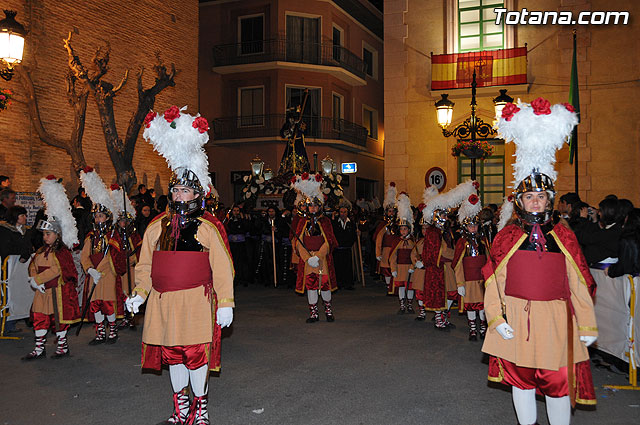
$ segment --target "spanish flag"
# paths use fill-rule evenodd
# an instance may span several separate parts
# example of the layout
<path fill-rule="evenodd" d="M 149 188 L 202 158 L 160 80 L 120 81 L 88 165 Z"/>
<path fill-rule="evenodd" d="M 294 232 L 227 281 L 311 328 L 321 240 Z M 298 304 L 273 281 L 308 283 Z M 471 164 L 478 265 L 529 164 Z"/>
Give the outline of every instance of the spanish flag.
<path fill-rule="evenodd" d="M 526 47 L 517 48 L 452 54 L 432 55 L 432 90 L 439 90 L 465 88 L 471 87 L 472 76 L 475 67 L 477 87 L 496 86 L 527 83 L 527 52 Z"/>

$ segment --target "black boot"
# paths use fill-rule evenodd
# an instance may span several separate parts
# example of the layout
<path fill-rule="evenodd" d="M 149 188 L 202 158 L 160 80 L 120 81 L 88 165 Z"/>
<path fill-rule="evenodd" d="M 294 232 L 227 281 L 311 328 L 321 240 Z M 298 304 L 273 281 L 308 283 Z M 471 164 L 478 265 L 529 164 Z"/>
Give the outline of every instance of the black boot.
<path fill-rule="evenodd" d="M 34 350 L 29 353 L 22 358 L 22 360 L 27 361 L 39 359 L 46 358 L 46 351 L 45 346 L 46 340 L 46 336 L 39 337 L 35 337 L 35 346 Z"/>
<path fill-rule="evenodd" d="M 414 319 L 417 321 L 425 321 L 426 317 L 426 310 L 424 307 L 424 305 L 419 305 L 419 313 L 417 317 Z"/>
<path fill-rule="evenodd" d="M 414 299 L 407 299 L 406 304 L 406 313 L 409 314 L 415 314 L 415 311 L 412 304 L 413 300 Z"/>
<path fill-rule="evenodd" d="M 471 321 L 469 318 L 468 322 L 469 326 L 469 338 L 468 336 L 469 341 L 477 341 L 477 334 L 476 323 L 475 319 Z"/>
<path fill-rule="evenodd" d="M 327 322 L 334 322 L 335 320 L 335 318 L 332 312 L 332 310 L 331 301 L 324 301 L 325 311 L 326 318 Z"/>
<path fill-rule="evenodd" d="M 401 315 L 405 314 L 406 310 L 406 305 L 405 300 L 404 298 L 399 300 L 400 304 L 400 307 L 397 313 L 399 315 Z"/>
<path fill-rule="evenodd" d="M 70 351 L 68 346 L 67 339 L 66 335 L 64 336 L 59 336 L 57 342 L 57 348 L 54 355 L 53 354 L 52 358 L 60 358 L 65 357 L 70 355 Z"/>
<path fill-rule="evenodd" d="M 96 336 L 93 340 L 89 342 L 89 345 L 96 345 L 104 343 L 106 340 L 106 328 L 104 322 L 95 325 L 96 332 Z"/>
<path fill-rule="evenodd" d="M 115 321 L 113 322 L 109 322 L 109 335 L 107 340 L 107 344 L 113 344 L 117 341 L 118 337 L 118 332 L 116 323 Z"/>
<path fill-rule="evenodd" d="M 480 338 L 483 339 L 484 339 L 486 334 L 487 328 L 487 321 L 485 320 L 481 320 L 480 323 L 479 330 Z"/>
<path fill-rule="evenodd" d="M 318 307 L 316 302 L 316 304 L 309 304 L 310 316 L 306 319 L 306 323 L 313 323 L 319 321 Z"/>

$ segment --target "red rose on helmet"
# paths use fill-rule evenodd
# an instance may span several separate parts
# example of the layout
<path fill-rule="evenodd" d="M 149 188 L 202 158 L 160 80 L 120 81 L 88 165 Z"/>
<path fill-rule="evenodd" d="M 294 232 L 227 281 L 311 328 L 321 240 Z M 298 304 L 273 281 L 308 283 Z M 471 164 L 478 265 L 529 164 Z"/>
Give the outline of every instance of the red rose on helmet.
<path fill-rule="evenodd" d="M 89 166 L 85 166 L 83 169 L 84 172 L 87 173 L 92 172 L 93 170 L 93 168 Z"/>
<path fill-rule="evenodd" d="M 315 178 L 316 182 L 321 182 L 322 180 L 322 175 L 318 173 L 318 174 L 315 175 Z"/>
<path fill-rule="evenodd" d="M 295 176 L 291 178 L 290 183 L 293 184 L 296 182 L 296 178 Z"/>
<path fill-rule="evenodd" d="M 45 179 L 50 180 L 56 180 L 56 179 L 55 175 L 51 174 L 45 177 L 47 178 Z"/>
<path fill-rule="evenodd" d="M 203 117 L 196 117 L 192 124 L 192 126 L 198 130 L 200 134 L 202 134 L 207 131 L 209 130 L 209 125 L 207 120 Z"/>
<path fill-rule="evenodd" d="M 473 187 L 477 190 L 479 189 L 480 185 L 478 181 L 473 181 L 472 186 L 473 184 Z"/>
<path fill-rule="evenodd" d="M 418 210 L 422 211 L 422 208 L 423 210 L 426 206 L 426 204 L 425 203 L 420 203 L 417 207 Z"/>
<path fill-rule="evenodd" d="M 519 109 L 515 104 L 511 103 L 507 103 L 502 110 L 502 115 L 501 115 L 506 121 L 510 121 L 513 117 L 513 115 L 519 111 L 520 111 L 520 107 Z"/>
<path fill-rule="evenodd" d="M 514 195 L 510 195 L 507 197 L 507 201 L 509 202 L 513 202 L 514 197 L 512 196 Z"/>
<path fill-rule="evenodd" d="M 468 201 L 473 205 L 477 204 L 477 203 L 479 200 L 478 196 L 474 194 L 473 194 L 469 196 Z"/>
<path fill-rule="evenodd" d="M 118 184 L 116 183 L 112 183 L 114 184 L 111 184 L 110 188 L 112 191 L 119 190 L 120 188 Z"/>
<path fill-rule="evenodd" d="M 391 183 L 390 181 L 390 186 L 393 187 L 397 186 L 396 185 L 396 183 L 392 181 Z"/>
<path fill-rule="evenodd" d="M 144 121 L 145 128 L 149 128 L 150 126 L 151 121 L 157 116 L 157 113 L 152 111 L 148 113 L 145 118 Z"/>
<path fill-rule="evenodd" d="M 303 173 L 301 177 L 303 180 L 307 180 L 309 178 L 309 174 L 310 173 L 307 172 Z"/>
<path fill-rule="evenodd" d="M 551 110 L 550 107 L 551 105 L 549 101 L 541 97 L 539 97 L 531 102 L 531 105 L 535 114 L 538 115 L 546 115 L 551 114 Z"/>
<path fill-rule="evenodd" d="M 180 112 L 178 107 L 174 105 L 168 109 L 164 112 L 164 117 L 166 121 L 170 123 L 180 116 Z"/>
<path fill-rule="evenodd" d="M 570 112 L 575 112 L 575 108 L 571 104 L 567 103 L 562 103 L 563 106 Z"/>

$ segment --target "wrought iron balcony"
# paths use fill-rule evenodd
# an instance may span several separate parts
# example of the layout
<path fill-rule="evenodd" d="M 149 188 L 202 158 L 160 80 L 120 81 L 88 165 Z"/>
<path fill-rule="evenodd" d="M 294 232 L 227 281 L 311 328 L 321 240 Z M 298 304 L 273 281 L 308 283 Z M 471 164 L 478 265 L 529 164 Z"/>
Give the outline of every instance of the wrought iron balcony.
<path fill-rule="evenodd" d="M 270 114 L 268 115 L 260 115 L 218 118 L 212 121 L 214 143 L 218 141 L 234 139 L 271 138 L 280 139 L 280 130 L 285 121 L 286 116 L 282 114 Z M 303 122 L 306 122 L 305 138 L 340 140 L 366 148 L 368 131 L 366 128 L 343 119 L 335 119 L 331 117 L 303 117 Z"/>
<path fill-rule="evenodd" d="M 366 72 L 366 63 L 352 52 L 341 46 L 335 45 L 330 41 L 320 43 L 304 42 L 295 42 L 281 38 L 213 46 L 214 67 L 219 67 L 246 64 L 253 64 L 277 61 L 329 66 L 342 68 L 360 78 L 365 80 Z"/>

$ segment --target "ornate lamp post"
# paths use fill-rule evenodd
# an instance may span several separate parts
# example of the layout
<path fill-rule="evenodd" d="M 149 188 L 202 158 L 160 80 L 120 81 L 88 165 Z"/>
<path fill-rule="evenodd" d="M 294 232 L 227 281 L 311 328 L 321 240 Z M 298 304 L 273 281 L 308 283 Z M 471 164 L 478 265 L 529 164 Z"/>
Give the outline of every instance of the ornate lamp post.
<path fill-rule="evenodd" d="M 271 168 L 267 167 L 264 171 L 263 174 L 265 181 L 268 181 L 272 179 L 274 175 L 273 170 L 272 172 Z"/>
<path fill-rule="evenodd" d="M 451 124 L 453 112 L 454 103 L 448 99 L 448 94 L 441 94 L 442 98 L 435 104 L 437 115 L 437 120 L 442 129 L 443 134 L 446 138 L 453 136 L 462 141 L 470 141 L 472 145 L 476 145 L 478 138 L 485 139 L 497 133 L 490 124 L 486 123 L 480 118 L 476 116 L 476 109 L 477 105 L 476 98 L 476 72 L 474 67 L 472 83 L 471 113 L 471 116 L 462 123 L 455 127 L 452 131 L 448 131 L 447 127 Z M 464 155 L 471 159 L 471 179 L 475 180 L 477 176 L 476 167 L 476 159 L 481 158 L 484 152 L 478 147 L 467 149 L 462 152 Z M 506 95 L 506 90 L 500 90 L 501 95 L 494 99 L 494 103 L 497 116 L 505 105 L 513 99 Z"/>
<path fill-rule="evenodd" d="M 330 158 L 328 154 L 327 155 L 321 162 L 321 164 L 322 170 L 324 175 L 327 175 L 332 174 L 335 166 L 335 162 Z"/>
<path fill-rule="evenodd" d="M 7 81 L 12 79 L 14 72 L 14 66 L 18 64 L 22 61 L 24 46 L 24 39 L 26 35 L 26 31 L 22 25 L 15 20 L 17 12 L 9 10 L 4 10 L 6 17 L 0 21 L 0 77 Z"/>

